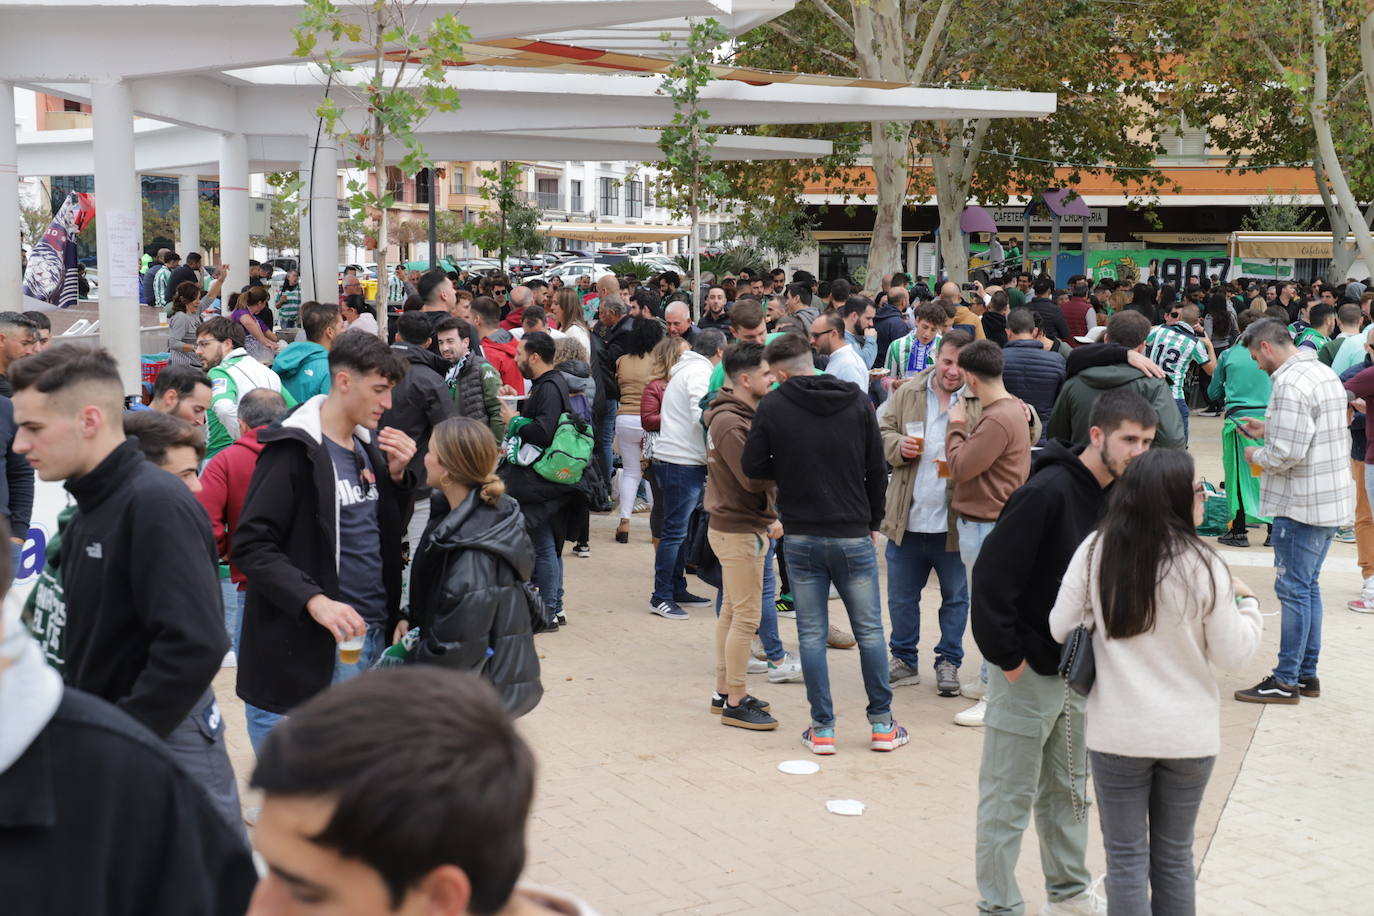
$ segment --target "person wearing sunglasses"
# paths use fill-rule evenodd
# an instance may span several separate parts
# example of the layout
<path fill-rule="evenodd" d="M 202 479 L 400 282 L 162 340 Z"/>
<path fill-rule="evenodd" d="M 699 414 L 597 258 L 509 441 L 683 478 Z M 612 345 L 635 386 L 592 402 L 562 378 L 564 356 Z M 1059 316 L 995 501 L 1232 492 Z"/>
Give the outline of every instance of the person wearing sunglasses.
<path fill-rule="evenodd" d="M 329 352 L 330 390 L 305 402 L 285 420 L 259 432 L 263 447 L 233 541 L 232 558 L 248 581 L 240 645 L 237 692 L 245 702 L 248 733 L 255 750 L 281 718 L 320 690 L 365 671 L 386 646 L 399 618 L 402 566 L 403 517 L 419 478 L 408 466 L 416 454 L 416 442 L 399 429 L 377 427 L 392 403 L 392 390 L 407 370 L 403 356 L 371 334 L 345 333 L 335 340 Z M 335 645 L 364 636 L 360 653 L 347 663 Z"/>

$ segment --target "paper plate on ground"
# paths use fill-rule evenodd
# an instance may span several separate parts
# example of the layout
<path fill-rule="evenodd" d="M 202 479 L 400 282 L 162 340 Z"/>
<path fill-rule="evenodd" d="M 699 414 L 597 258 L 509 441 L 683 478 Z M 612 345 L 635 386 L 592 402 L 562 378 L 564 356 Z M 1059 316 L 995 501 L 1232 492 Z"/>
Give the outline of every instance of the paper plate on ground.
<path fill-rule="evenodd" d="M 862 802 L 851 799 L 844 800 L 830 800 L 826 802 L 827 810 L 831 813 L 839 815 L 858 816 L 863 813 L 865 806 Z"/>
<path fill-rule="evenodd" d="M 778 770 L 783 773 L 791 775 L 810 775 L 819 772 L 820 768 L 819 764 L 812 761 L 804 760 L 788 760 L 781 762 L 778 766 Z"/>

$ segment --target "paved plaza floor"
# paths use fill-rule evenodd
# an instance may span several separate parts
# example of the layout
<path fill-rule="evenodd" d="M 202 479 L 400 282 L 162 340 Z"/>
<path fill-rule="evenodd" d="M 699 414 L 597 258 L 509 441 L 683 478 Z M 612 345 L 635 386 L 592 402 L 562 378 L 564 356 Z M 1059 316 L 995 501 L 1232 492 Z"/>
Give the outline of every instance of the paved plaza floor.
<path fill-rule="evenodd" d="M 894 715 L 911 732 L 911 744 L 889 755 L 869 752 L 857 650 L 828 653 L 837 720 L 837 755 L 812 758 L 798 740 L 809 719 L 803 684 L 773 685 L 751 676 L 750 691 L 770 702 L 782 726 L 772 733 L 725 728 L 707 711 L 713 677 L 713 613 L 700 608 L 684 623 L 648 614 L 652 559 L 646 516 L 636 516 L 630 545 L 613 543 L 614 519 L 593 516 L 592 557 L 565 559 L 569 627 L 538 639 L 545 690 L 543 702 L 519 724 L 539 760 L 538 793 L 530 828 L 529 881 L 575 894 L 603 914 L 966 914 L 975 912 L 974 823 L 982 730 L 957 727 L 950 718 L 971 701 L 936 697 L 930 665 L 938 594 L 933 577 L 923 596 L 922 674 L 929 682 L 895 689 Z M 1221 675 L 1222 749 L 1205 798 L 1195 837 L 1200 913 L 1369 914 L 1369 863 L 1374 860 L 1374 716 L 1366 705 L 1368 660 L 1374 647 L 1374 618 L 1345 609 L 1361 585 L 1353 545 L 1334 544 L 1324 574 L 1323 697 L 1293 706 L 1260 707 L 1233 702 L 1230 691 L 1253 684 L 1272 668 L 1278 641 L 1278 617 L 1266 617 L 1263 645 L 1241 673 Z M 1235 572 L 1259 593 L 1263 612 L 1276 612 L 1271 551 L 1260 547 L 1263 531 L 1248 550 L 1222 550 Z M 228 723 L 233 763 L 245 784 L 253 762 L 230 669 L 215 681 Z M 1194 417 L 1192 448 L 1209 480 L 1220 481 L 1220 420 Z M 1045 897 L 1033 827 L 1024 840 L 1018 875 L 1029 913 L 1037 913 Z M 822 770 L 811 776 L 783 776 L 776 765 L 789 759 L 816 759 Z M 829 799 L 857 799 L 867 806 L 859 818 L 826 813 Z M 1105 860 L 1093 811 L 1088 866 L 1100 875 Z M 970 633 L 965 639 L 964 680 L 975 678 L 980 656 Z M 782 620 L 783 641 L 795 650 L 795 626 Z M 834 600 L 830 614 L 843 625 L 843 605 Z"/>

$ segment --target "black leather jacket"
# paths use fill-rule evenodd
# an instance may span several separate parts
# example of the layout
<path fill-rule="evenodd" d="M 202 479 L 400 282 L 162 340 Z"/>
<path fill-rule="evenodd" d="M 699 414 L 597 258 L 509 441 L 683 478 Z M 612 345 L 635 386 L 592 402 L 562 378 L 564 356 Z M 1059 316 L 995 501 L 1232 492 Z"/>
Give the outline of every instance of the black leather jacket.
<path fill-rule="evenodd" d="M 511 715 L 518 717 L 532 710 L 542 697 L 539 660 L 533 642 L 532 616 L 525 588 L 533 569 L 533 549 L 517 502 L 505 495 L 493 506 L 481 501 L 476 490 L 431 528 L 416 559 L 411 579 L 409 621 L 422 630 L 416 660 L 479 673 L 493 683 Z"/>

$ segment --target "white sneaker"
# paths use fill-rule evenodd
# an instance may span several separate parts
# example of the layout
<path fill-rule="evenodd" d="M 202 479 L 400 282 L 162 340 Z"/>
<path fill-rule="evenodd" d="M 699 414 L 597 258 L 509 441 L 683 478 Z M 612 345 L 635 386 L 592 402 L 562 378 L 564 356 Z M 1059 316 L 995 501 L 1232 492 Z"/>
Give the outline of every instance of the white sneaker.
<path fill-rule="evenodd" d="M 986 696 L 987 686 L 981 679 L 960 686 L 960 693 L 963 697 L 977 700 L 982 699 Z"/>
<path fill-rule="evenodd" d="M 1374 614 L 1374 599 L 1363 595 L 1359 598 L 1348 601 L 1348 608 L 1354 611 L 1361 613 Z"/>
<path fill-rule="evenodd" d="M 748 660 L 747 669 L 747 674 L 759 674 L 766 673 L 769 667 L 766 658 L 761 660 L 757 658 L 752 657 Z"/>
<path fill-rule="evenodd" d="M 1072 898 L 1056 902 L 1047 902 L 1040 912 L 1040 916 L 1105 916 L 1108 912 L 1108 900 L 1100 890 L 1106 875 L 1098 877 L 1086 890 Z"/>
<path fill-rule="evenodd" d="M 234 650 L 230 649 L 223 658 L 221 666 L 223 668 L 237 668 L 237 657 Z"/>
<path fill-rule="evenodd" d="M 766 662 L 767 678 L 770 683 L 789 683 L 803 680 L 803 674 L 800 659 L 790 652 L 786 652 L 782 662 L 777 664 Z"/>
<path fill-rule="evenodd" d="M 986 698 L 982 698 L 973 706 L 954 715 L 953 720 L 957 725 L 971 727 L 984 727 L 987 704 Z"/>

